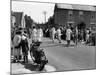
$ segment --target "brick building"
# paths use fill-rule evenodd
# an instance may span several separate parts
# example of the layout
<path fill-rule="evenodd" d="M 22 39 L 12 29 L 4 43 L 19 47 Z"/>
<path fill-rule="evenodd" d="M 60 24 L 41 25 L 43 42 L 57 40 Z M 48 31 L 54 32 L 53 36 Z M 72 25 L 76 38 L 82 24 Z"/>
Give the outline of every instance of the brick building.
<path fill-rule="evenodd" d="M 85 25 L 86 23 L 86 27 L 92 27 L 90 28 L 95 29 L 96 25 L 96 6 L 86 5 L 71 4 L 61 4 L 57 3 L 56 5 L 55 3 L 54 16 L 54 20 L 55 24 L 60 25 L 66 27 L 68 25 L 75 26 L 82 23 L 82 21 Z"/>

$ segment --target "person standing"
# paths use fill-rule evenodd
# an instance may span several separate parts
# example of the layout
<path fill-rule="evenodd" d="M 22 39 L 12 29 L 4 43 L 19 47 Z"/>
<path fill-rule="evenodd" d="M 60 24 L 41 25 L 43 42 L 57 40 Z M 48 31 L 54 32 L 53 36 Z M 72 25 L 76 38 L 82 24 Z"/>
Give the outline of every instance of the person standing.
<path fill-rule="evenodd" d="M 88 28 L 86 31 L 86 43 L 89 43 L 89 32 L 90 32 Z"/>
<path fill-rule="evenodd" d="M 75 34 L 76 38 L 74 39 L 76 39 L 75 43 L 77 46 L 78 40 L 78 28 L 76 26 L 75 30 Z"/>
<path fill-rule="evenodd" d="M 21 44 L 23 57 L 24 63 L 28 63 L 28 49 L 29 51 L 28 42 L 28 37 L 26 33 L 23 33 L 22 35 L 22 39 Z"/>
<path fill-rule="evenodd" d="M 13 39 L 13 50 L 14 62 L 19 62 L 21 54 L 21 31 L 17 31 Z"/>
<path fill-rule="evenodd" d="M 37 40 L 38 42 L 42 42 L 43 32 L 42 28 L 39 27 L 37 30 Z"/>
<path fill-rule="evenodd" d="M 69 46 L 70 45 L 71 35 L 72 32 L 69 26 L 68 29 L 66 31 L 66 35 L 67 45 Z"/>
<path fill-rule="evenodd" d="M 51 29 L 51 38 L 53 43 L 54 43 L 55 35 L 56 32 L 54 27 L 52 28 Z"/>
<path fill-rule="evenodd" d="M 59 27 L 56 32 L 57 34 L 57 38 L 58 40 L 60 44 L 61 42 L 61 29 Z"/>
<path fill-rule="evenodd" d="M 37 41 L 37 28 L 36 30 L 35 26 L 33 26 L 32 35 L 31 34 L 32 42 Z"/>
<path fill-rule="evenodd" d="M 49 36 L 50 32 L 49 34 L 49 29 L 46 29 L 45 32 L 45 37 L 49 37 L 50 35 Z"/>

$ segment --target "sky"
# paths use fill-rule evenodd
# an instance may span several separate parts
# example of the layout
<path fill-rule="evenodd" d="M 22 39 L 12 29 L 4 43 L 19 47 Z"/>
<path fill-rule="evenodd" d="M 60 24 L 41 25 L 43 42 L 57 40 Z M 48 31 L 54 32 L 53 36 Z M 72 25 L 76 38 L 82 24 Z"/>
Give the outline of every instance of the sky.
<path fill-rule="evenodd" d="M 55 4 L 53 3 L 45 3 L 41 2 L 43 3 L 37 2 L 33 2 L 32 1 L 33 0 L 24 0 L 28 2 L 21 1 L 15 1 L 13 0 L 12 3 L 12 11 L 20 12 L 24 12 L 24 14 L 26 14 L 30 16 L 31 16 L 31 17 L 35 22 L 40 23 L 44 23 L 45 21 L 45 17 L 43 13 L 45 10 L 47 12 L 46 17 L 46 21 L 48 21 L 48 18 L 54 14 L 54 8 Z M 87 4 L 88 3 L 90 5 L 96 5 L 95 0 L 87 0 L 87 3 L 86 0 L 80 0 L 82 3 L 80 4 L 84 3 L 82 4 Z M 66 1 L 66 3 L 72 3 L 72 4 L 76 2 L 77 5 L 78 4 L 80 3 L 76 1 L 79 1 L 77 0 L 66 0 Z M 65 0 L 62 0 L 64 1 L 65 1 Z M 28 1 L 30 1 L 32 2 L 30 2 Z"/>
<path fill-rule="evenodd" d="M 43 12 L 46 11 L 47 12 L 46 17 L 46 21 L 47 21 L 49 17 L 53 15 L 54 11 L 54 4 L 44 3 L 30 2 L 24 2 L 12 1 L 12 11 L 19 12 L 24 12 L 24 14 L 28 14 L 26 15 L 31 16 L 32 19 L 36 22 L 40 23 L 44 23 L 45 21 L 45 17 Z"/>

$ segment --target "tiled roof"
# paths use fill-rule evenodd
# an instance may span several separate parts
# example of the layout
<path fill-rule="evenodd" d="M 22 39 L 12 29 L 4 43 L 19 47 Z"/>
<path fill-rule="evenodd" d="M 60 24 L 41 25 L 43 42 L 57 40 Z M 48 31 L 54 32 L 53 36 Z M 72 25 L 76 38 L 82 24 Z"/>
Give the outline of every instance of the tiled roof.
<path fill-rule="evenodd" d="M 89 5 L 85 5 L 73 4 L 66 4 L 58 3 L 54 5 L 57 7 L 55 8 L 65 9 L 69 9 L 78 10 L 91 11 L 96 11 L 96 6 Z"/>

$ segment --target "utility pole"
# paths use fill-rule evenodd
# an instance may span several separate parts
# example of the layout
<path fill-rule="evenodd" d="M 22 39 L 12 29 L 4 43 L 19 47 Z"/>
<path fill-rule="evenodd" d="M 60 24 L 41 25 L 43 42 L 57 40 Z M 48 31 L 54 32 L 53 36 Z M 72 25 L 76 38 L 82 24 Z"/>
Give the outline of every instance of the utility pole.
<path fill-rule="evenodd" d="M 46 16 L 47 12 L 45 11 L 43 12 L 45 19 L 45 24 L 46 22 Z"/>

